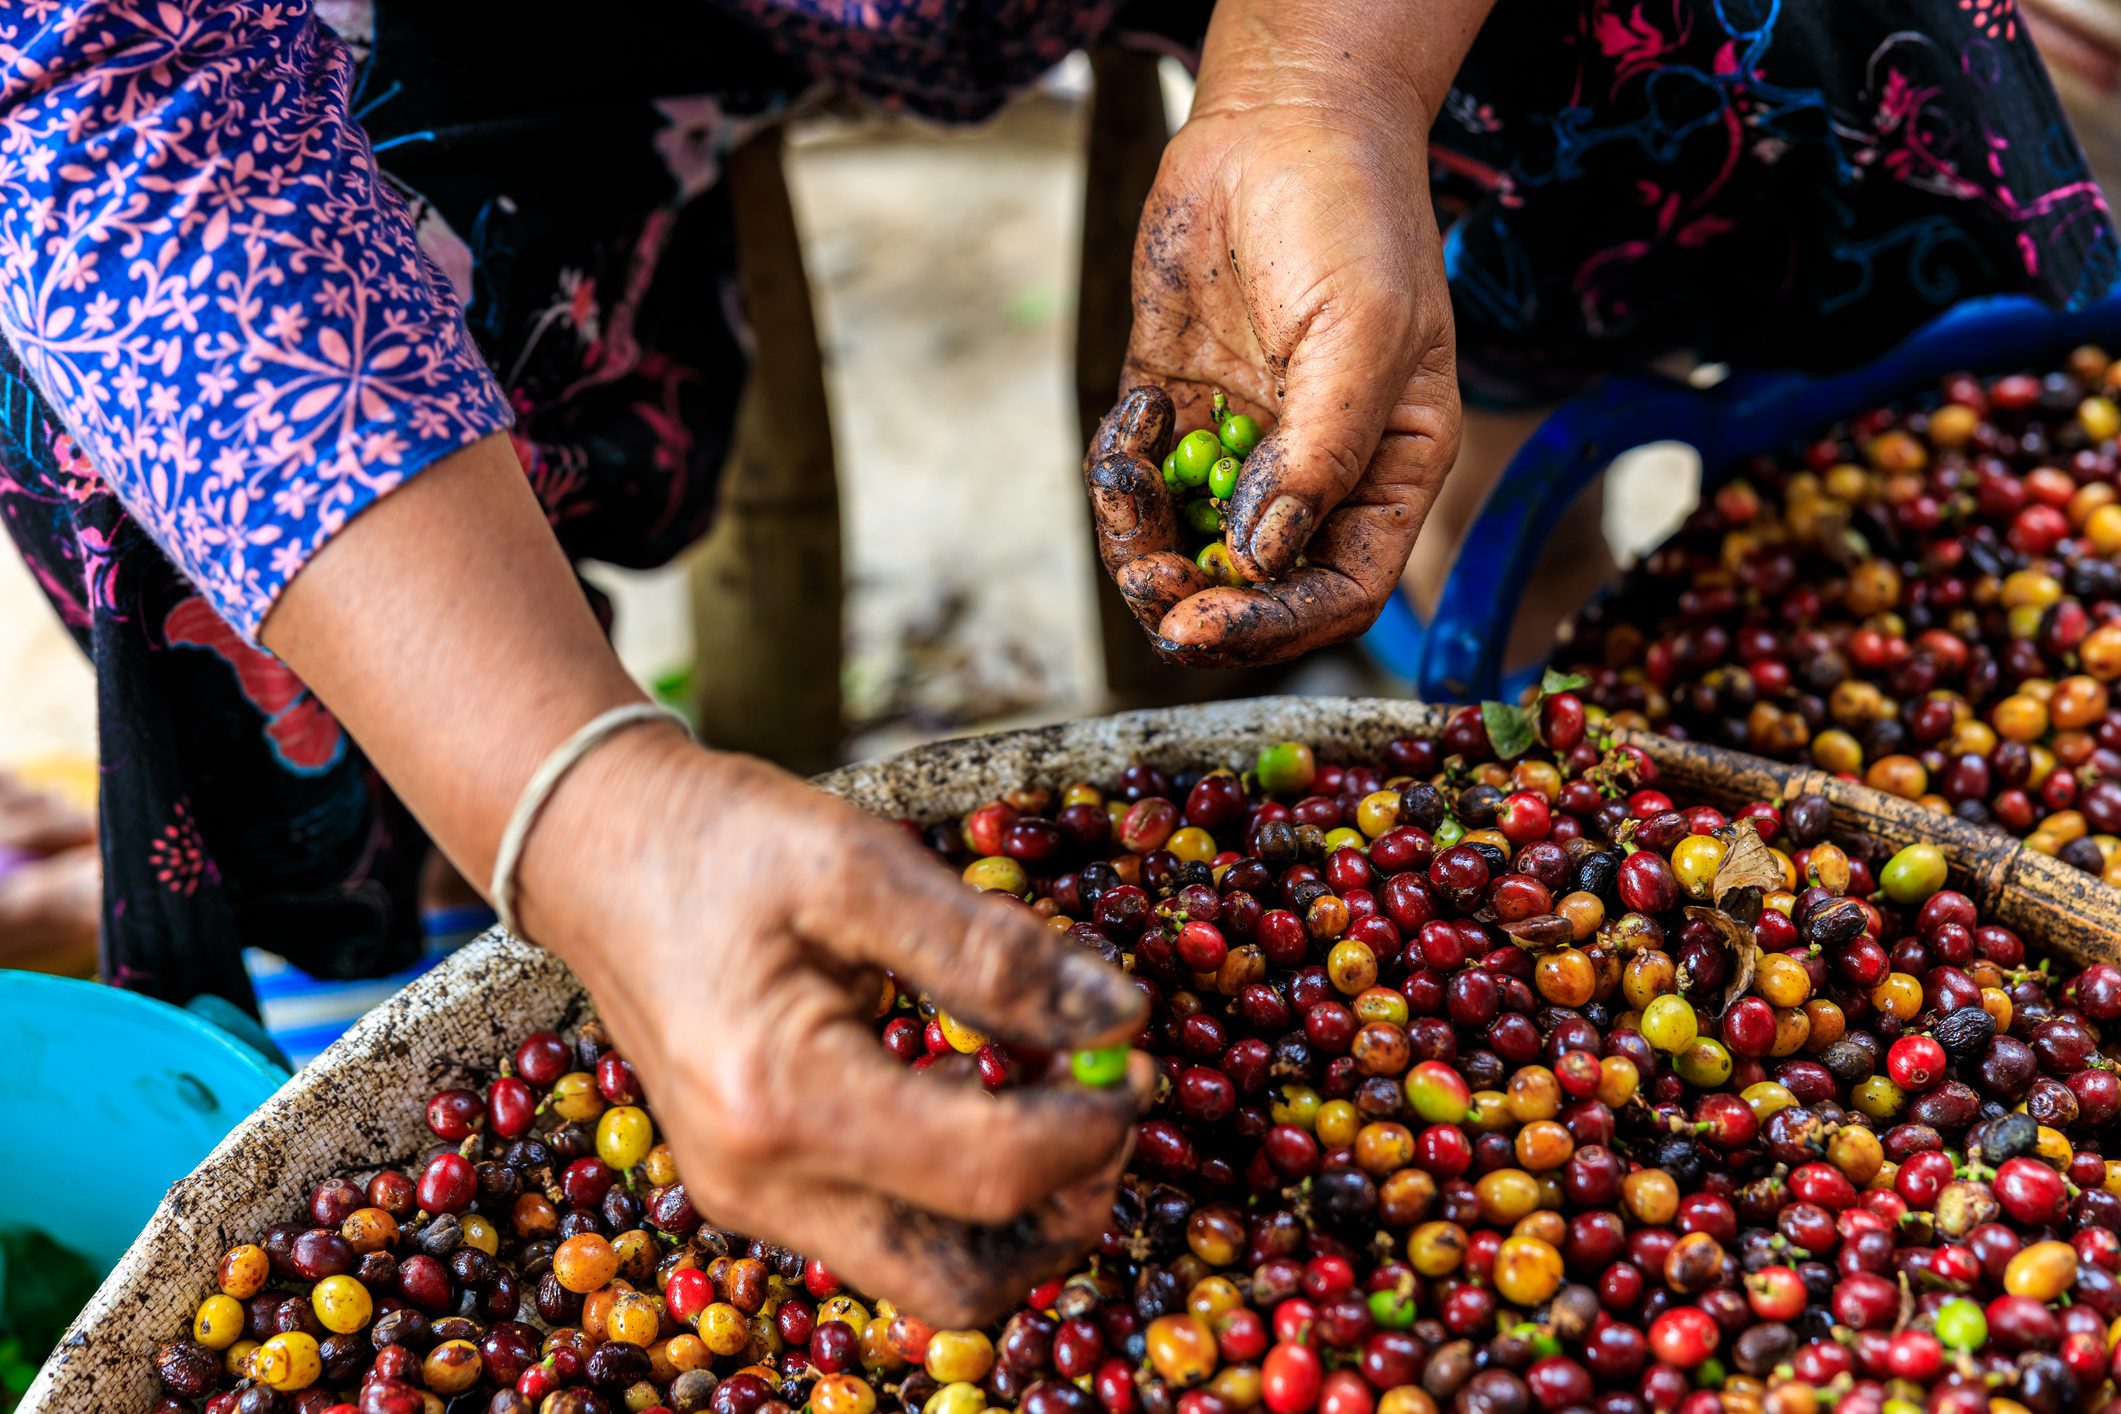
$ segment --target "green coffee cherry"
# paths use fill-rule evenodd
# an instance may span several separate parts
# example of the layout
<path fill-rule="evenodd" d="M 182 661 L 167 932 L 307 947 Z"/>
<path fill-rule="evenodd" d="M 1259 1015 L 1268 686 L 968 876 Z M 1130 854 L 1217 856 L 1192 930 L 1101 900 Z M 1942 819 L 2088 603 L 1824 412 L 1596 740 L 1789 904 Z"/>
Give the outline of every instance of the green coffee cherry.
<path fill-rule="evenodd" d="M 1236 567 L 1227 544 L 1219 538 L 1202 548 L 1195 560 L 1214 586 L 1240 588 L 1247 582 Z"/>
<path fill-rule="evenodd" d="M 1183 520 L 1187 529 L 1196 535 L 1207 536 L 1220 536 L 1223 530 L 1222 515 L 1214 500 L 1204 496 L 1187 503 L 1183 510 Z"/>
<path fill-rule="evenodd" d="M 1214 433 L 1202 429 L 1186 434 L 1173 451 L 1169 464 L 1173 467 L 1179 484 L 1187 488 L 1205 486 L 1214 462 L 1223 455 L 1223 450 Z"/>
<path fill-rule="evenodd" d="M 1207 486 L 1211 495 L 1220 500 L 1229 500 L 1235 492 L 1241 466 L 1235 457 L 1226 456 L 1220 458 L 1211 466 L 1207 482 Z"/>
<path fill-rule="evenodd" d="M 1233 455 L 1239 458 L 1249 455 L 1262 439 L 1262 431 L 1256 420 L 1243 414 L 1235 414 L 1222 421 L 1219 435 L 1221 443 Z"/>
<path fill-rule="evenodd" d="M 1947 1300 L 1938 1310 L 1935 1317 L 1935 1333 L 1939 1341 L 1949 1349 L 1967 1351 L 1977 1349 L 1987 1343 L 1989 1333 L 1985 1313 L 1979 1304 L 1963 1298 Z"/>
<path fill-rule="evenodd" d="M 1315 776 L 1315 758 L 1309 746 L 1296 742 L 1283 742 L 1262 749 L 1257 758 L 1254 774 L 1261 788 L 1274 793 L 1299 793 L 1309 788 Z"/>
<path fill-rule="evenodd" d="M 1918 843 L 1903 848 L 1886 863 L 1879 876 L 1880 887 L 1890 900 L 1903 906 L 1920 904 L 1943 887 L 1947 878 L 1947 864 L 1943 852 L 1934 844 Z"/>
<path fill-rule="evenodd" d="M 1078 1082 L 1088 1087 L 1109 1088 L 1124 1081 L 1127 1073 L 1130 1048 L 1124 1044 L 1110 1047 L 1075 1051 L 1070 1054 L 1069 1061 L 1071 1072 Z"/>

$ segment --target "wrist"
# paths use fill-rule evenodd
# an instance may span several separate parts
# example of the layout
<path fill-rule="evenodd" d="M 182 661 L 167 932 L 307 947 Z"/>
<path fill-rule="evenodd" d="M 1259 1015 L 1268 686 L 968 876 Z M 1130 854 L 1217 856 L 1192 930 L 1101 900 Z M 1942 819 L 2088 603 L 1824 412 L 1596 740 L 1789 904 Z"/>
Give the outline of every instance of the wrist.
<path fill-rule="evenodd" d="M 693 836 L 701 820 L 692 803 L 714 791 L 700 782 L 722 758 L 699 748 L 674 723 L 648 720 L 633 724 L 613 734 L 577 762 L 549 793 L 525 840 L 515 874 L 515 914 L 525 934 L 567 961 L 594 988 L 609 948 L 624 945 L 628 924 L 621 906 L 645 900 L 612 893 L 612 884 L 657 873 L 652 860 L 680 832 Z"/>
<path fill-rule="evenodd" d="M 1204 47 L 1193 113 L 1199 117 L 1280 105 L 1360 117 L 1366 123 L 1421 147 L 1493 0 L 1434 0 L 1417 8 L 1407 0 L 1224 0 L 1216 6 Z"/>

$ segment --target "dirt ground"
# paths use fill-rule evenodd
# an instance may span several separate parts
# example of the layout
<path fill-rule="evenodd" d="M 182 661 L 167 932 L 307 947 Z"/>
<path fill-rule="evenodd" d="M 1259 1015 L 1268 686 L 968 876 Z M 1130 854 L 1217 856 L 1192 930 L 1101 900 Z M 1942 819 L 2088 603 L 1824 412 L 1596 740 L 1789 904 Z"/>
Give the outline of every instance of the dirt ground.
<path fill-rule="evenodd" d="M 813 123 L 791 144 L 791 175 L 822 327 L 850 562 L 844 685 L 851 715 L 872 726 L 849 742 L 856 755 L 972 724 L 1077 716 L 1103 705 L 1071 388 L 1072 303 L 1082 175 L 1078 65 L 989 125 L 969 132 Z M 0 766 L 94 753 L 91 675 L 12 553 L 0 552 Z M 619 651 L 645 681 L 682 667 L 690 659 L 682 568 L 647 574 L 593 571 L 619 598 Z M 1669 447 L 1633 457 L 1610 478 L 1607 535 L 1622 556 L 1656 541 L 1691 497 L 1692 454 Z M 1322 691 L 1362 684 L 1331 667 L 1313 680 Z M 1167 85 L 1174 113 L 1187 101 L 1182 73 Z"/>

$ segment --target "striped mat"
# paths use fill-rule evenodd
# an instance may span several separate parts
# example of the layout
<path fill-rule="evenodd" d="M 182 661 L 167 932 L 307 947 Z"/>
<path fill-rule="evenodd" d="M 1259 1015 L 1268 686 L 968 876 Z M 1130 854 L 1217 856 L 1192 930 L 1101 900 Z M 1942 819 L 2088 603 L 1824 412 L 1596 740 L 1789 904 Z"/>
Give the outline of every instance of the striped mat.
<path fill-rule="evenodd" d="M 430 911 L 423 918 L 425 945 L 421 957 L 412 965 L 388 976 L 350 981 L 324 980 L 310 976 L 274 953 L 257 948 L 245 949 L 244 961 L 259 999 L 264 1028 L 298 1069 L 319 1054 L 366 1013 L 494 924 L 494 914 L 482 905 Z"/>

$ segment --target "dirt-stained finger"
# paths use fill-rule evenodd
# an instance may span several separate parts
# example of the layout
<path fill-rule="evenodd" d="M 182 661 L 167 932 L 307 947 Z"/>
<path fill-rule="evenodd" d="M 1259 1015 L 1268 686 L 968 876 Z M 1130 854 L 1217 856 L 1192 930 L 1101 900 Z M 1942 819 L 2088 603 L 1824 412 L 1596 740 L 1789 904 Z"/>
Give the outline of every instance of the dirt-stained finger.
<path fill-rule="evenodd" d="M 1175 408 L 1170 394 L 1160 387 L 1144 385 L 1131 388 L 1103 419 L 1093 437 L 1085 460 L 1086 467 L 1113 455 L 1134 457 L 1158 466 L 1170 449 L 1175 425 Z"/>
<path fill-rule="evenodd" d="M 1147 630 L 1155 634 L 1166 615 L 1181 602 L 1209 587 L 1211 582 L 1196 562 L 1174 552 L 1160 552 L 1141 556 L 1121 566 L 1114 576 L 1123 597 Z"/>
<path fill-rule="evenodd" d="M 1161 469 L 1146 460 L 1116 451 L 1092 463 L 1084 475 L 1101 559 L 1107 573 L 1116 578 L 1122 566 L 1142 556 L 1176 551 L 1181 545 L 1176 505 L 1163 483 Z"/>
<path fill-rule="evenodd" d="M 871 1037 L 851 1023 L 815 1037 L 815 1055 L 796 1082 L 805 1090 L 798 1104 L 825 1142 L 807 1146 L 795 1158 L 804 1170 L 821 1179 L 866 1186 L 945 1216 L 984 1222 L 1004 1222 L 1100 1172 L 1128 1141 L 1136 1115 L 1154 1085 L 1153 1068 L 1130 1069 L 1127 1084 L 1097 1090 L 1069 1082 L 1027 1085 L 990 1093 L 973 1076 L 965 1083 L 912 1070 L 887 1056 Z"/>
<path fill-rule="evenodd" d="M 1311 649 L 1356 636 L 1372 622 L 1381 607 L 1360 586 L 1339 571 L 1323 566 L 1306 566 L 1270 584 L 1241 588 L 1211 588 L 1177 605 L 1160 624 L 1155 639 L 1160 652 L 1174 661 L 1197 667 L 1223 667 L 1267 664 L 1287 660 Z"/>
<path fill-rule="evenodd" d="M 810 891 L 795 922 L 800 933 L 846 960 L 883 966 L 933 993 L 941 1005 L 981 1029 L 1049 1050 L 1111 1044 L 1131 1036 L 1147 1005 L 1125 973 L 1043 924 L 1018 901 L 975 894 L 902 833 L 848 809 L 847 827 L 830 847 L 829 886 Z"/>
<path fill-rule="evenodd" d="M 1109 1223 L 1118 1172 L 1109 1164 L 1100 1173 L 1006 1223 L 980 1224 L 937 1216 L 856 1185 L 810 1181 L 758 1182 L 751 1176 L 710 1197 L 703 1212 L 712 1220 L 821 1257 L 853 1288 L 893 1300 L 902 1309 L 941 1329 L 964 1329 L 982 1326 L 1020 1300 L 1026 1289 L 1073 1266 Z"/>

